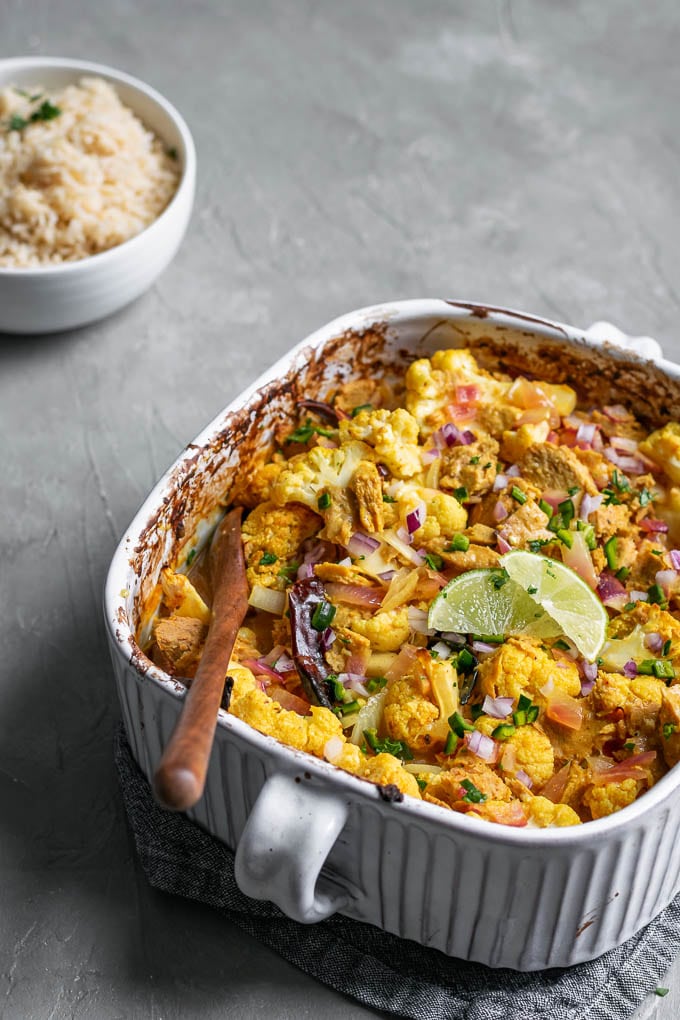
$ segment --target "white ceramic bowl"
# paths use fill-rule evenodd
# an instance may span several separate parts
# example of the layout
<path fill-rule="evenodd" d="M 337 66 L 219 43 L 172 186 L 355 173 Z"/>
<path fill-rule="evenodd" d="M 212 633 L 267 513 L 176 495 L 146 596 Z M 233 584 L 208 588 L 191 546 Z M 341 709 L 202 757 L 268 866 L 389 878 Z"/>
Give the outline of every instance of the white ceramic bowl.
<path fill-rule="evenodd" d="M 176 193 L 162 214 L 137 236 L 109 250 L 77 261 L 37 268 L 0 268 L 0 332 L 23 334 L 50 333 L 77 327 L 100 319 L 123 307 L 143 293 L 166 267 L 174 256 L 184 235 L 190 217 L 195 190 L 196 156 L 192 138 L 184 119 L 172 105 L 151 87 L 123 72 L 95 63 L 51 57 L 20 57 L 0 61 L 0 87 L 10 83 L 20 87 L 38 84 L 48 89 L 64 87 L 85 75 L 101 77 L 113 84 L 121 100 L 168 146 L 177 149 L 181 179 Z"/>
<path fill-rule="evenodd" d="M 250 897 L 273 900 L 291 917 L 310 923 L 338 911 L 457 957 L 522 970 L 572 965 L 595 957 L 626 940 L 662 910 L 680 890 L 680 768 L 673 769 L 635 803 L 611 816 L 571 828 L 524 829 L 486 823 L 407 796 L 399 803 L 386 803 L 376 786 L 256 732 L 239 719 L 220 711 L 205 793 L 190 817 L 236 851 L 236 879 Z M 493 307 L 437 300 L 418 300 L 363 309 L 330 323 L 301 343 L 234 401 L 185 451 L 143 504 L 116 552 L 106 585 L 105 613 L 124 722 L 136 761 L 150 779 L 180 712 L 184 688 L 147 659 L 134 639 L 142 605 L 150 599 L 162 565 L 181 563 L 193 545 L 206 543 L 238 470 L 270 437 L 277 420 L 293 418 L 296 400 L 319 395 L 335 381 L 372 370 L 401 372 L 409 360 L 440 348 L 470 346 L 479 358 L 546 375 L 557 368 L 586 394 L 605 384 L 610 403 L 628 401 L 653 419 L 660 410 L 680 421 L 680 366 L 664 361 L 656 344 L 644 337 L 638 345 L 650 361 L 576 328 Z"/>

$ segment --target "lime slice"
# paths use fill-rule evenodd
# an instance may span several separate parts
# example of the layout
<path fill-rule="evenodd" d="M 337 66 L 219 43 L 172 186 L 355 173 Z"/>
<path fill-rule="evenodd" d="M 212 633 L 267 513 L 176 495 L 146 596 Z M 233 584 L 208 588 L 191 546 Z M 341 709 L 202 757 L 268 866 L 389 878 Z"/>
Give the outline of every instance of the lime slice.
<path fill-rule="evenodd" d="M 467 572 L 449 582 L 431 604 L 428 619 L 429 628 L 442 632 L 470 633 L 483 637 L 525 634 L 541 638 L 556 636 L 562 633 L 562 629 L 527 592 L 502 570 L 492 569 L 480 569 Z"/>
<path fill-rule="evenodd" d="M 500 564 L 508 573 L 512 581 L 519 585 L 538 607 L 542 608 L 560 627 L 565 636 L 572 640 L 583 656 L 589 660 L 594 660 L 602 648 L 606 639 L 608 616 L 603 604 L 592 590 L 573 570 L 556 560 L 523 550 L 512 550 L 500 558 Z"/>

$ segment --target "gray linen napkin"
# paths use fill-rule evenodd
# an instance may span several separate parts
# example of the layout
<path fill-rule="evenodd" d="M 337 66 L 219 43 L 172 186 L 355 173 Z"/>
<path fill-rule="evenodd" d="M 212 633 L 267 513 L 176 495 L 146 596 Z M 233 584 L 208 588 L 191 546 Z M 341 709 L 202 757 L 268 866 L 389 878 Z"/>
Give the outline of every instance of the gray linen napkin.
<path fill-rule="evenodd" d="M 221 910 L 232 921 L 306 973 L 371 1008 L 414 1020 L 626 1020 L 654 988 L 680 949 L 680 896 L 640 934 L 596 960 L 576 967 L 526 974 L 465 962 L 386 933 L 370 925 L 338 916 L 310 927 L 289 920 L 274 905 L 245 898 L 234 880 L 232 851 L 184 817 L 157 807 L 147 782 L 135 762 L 121 726 L 115 740 L 115 756 L 126 809 L 144 871 L 152 887 L 206 903 Z"/>

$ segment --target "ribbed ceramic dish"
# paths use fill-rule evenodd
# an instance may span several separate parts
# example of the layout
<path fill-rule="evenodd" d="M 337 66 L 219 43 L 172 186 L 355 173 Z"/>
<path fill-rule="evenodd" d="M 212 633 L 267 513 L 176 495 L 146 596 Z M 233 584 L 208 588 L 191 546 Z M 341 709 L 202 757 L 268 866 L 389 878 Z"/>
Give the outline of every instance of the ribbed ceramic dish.
<path fill-rule="evenodd" d="M 680 889 L 680 770 L 675 768 L 637 802 L 614 815 L 578 827 L 546 830 L 510 828 L 472 819 L 408 797 L 396 804 L 383 801 L 379 788 L 258 733 L 236 718 L 221 711 L 204 796 L 190 817 L 236 851 L 236 878 L 246 895 L 274 901 L 292 918 L 313 923 L 337 911 L 457 957 L 526 971 L 573 964 L 593 958 L 627 939 L 662 910 Z M 575 384 L 587 399 L 629 403 L 651 423 L 680 417 L 680 367 L 664 360 L 654 341 L 641 341 L 643 356 L 572 327 L 489 306 L 439 300 L 415 300 L 362 309 L 334 321 L 302 342 L 230 405 L 186 450 L 145 501 L 114 556 L 106 586 L 105 613 L 123 719 L 135 757 L 146 776 L 151 778 L 180 711 L 184 688 L 147 659 L 134 638 L 140 618 L 151 608 L 151 594 L 163 563 L 181 563 L 193 546 L 206 542 L 228 496 L 237 471 L 268 446 L 275 423 L 292 415 L 297 399 L 321 395 L 333 380 L 374 371 L 400 374 L 411 359 L 448 346 L 470 346 L 483 364 L 509 366 Z"/>

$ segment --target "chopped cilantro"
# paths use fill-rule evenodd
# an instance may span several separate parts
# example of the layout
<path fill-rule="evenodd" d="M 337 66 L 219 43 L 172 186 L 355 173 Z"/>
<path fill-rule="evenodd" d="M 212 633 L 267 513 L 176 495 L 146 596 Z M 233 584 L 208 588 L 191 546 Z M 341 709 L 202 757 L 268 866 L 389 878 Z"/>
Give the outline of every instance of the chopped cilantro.
<path fill-rule="evenodd" d="M 195 558 L 197 554 L 196 548 L 192 548 L 189 553 L 186 560 L 186 564 L 187 566 L 191 564 Z"/>
<path fill-rule="evenodd" d="M 529 551 L 535 553 L 539 553 L 545 545 L 551 544 L 551 539 L 537 539 L 535 540 L 530 540 L 527 544 Z"/>
<path fill-rule="evenodd" d="M 645 487 L 643 487 L 639 494 L 639 499 L 640 507 L 644 507 L 654 501 L 655 496 L 650 490 Z"/>
<path fill-rule="evenodd" d="M 621 492 L 630 492 L 630 484 L 627 478 L 619 473 L 617 469 L 615 468 L 612 475 L 612 484 Z"/>
<path fill-rule="evenodd" d="M 478 455 L 473 457 L 469 460 L 469 464 L 473 465 L 477 465 L 478 464 L 480 460 L 480 456 Z"/>
<path fill-rule="evenodd" d="M 609 488 L 602 489 L 603 496 L 605 497 L 603 503 L 604 506 L 616 505 L 620 505 L 621 501 L 616 495 L 613 490 Z"/>
<path fill-rule="evenodd" d="M 509 579 L 509 575 L 505 569 L 504 569 L 497 573 L 494 573 L 491 577 L 491 582 L 493 587 L 497 590 L 501 588 L 506 584 Z"/>
<path fill-rule="evenodd" d="M 386 737 L 382 739 L 378 738 L 376 729 L 363 730 L 363 735 L 369 747 L 376 753 L 388 753 L 405 760 L 412 760 L 413 756 L 408 746 L 403 742 Z"/>
<path fill-rule="evenodd" d="M 626 742 L 623 746 L 623 749 L 629 751 L 634 751 L 635 749 L 635 743 L 631 741 L 628 741 L 630 742 Z"/>
<path fill-rule="evenodd" d="M 488 462 L 484 464 L 482 469 L 486 471 L 487 470 L 492 467 L 492 462 L 488 461 L 490 462 Z"/>
<path fill-rule="evenodd" d="M 269 565 L 276 563 L 278 559 L 277 555 L 270 552 L 265 552 L 260 559 L 259 564 L 264 566 Z"/>
<path fill-rule="evenodd" d="M 428 785 L 426 780 L 419 777 L 416 777 L 416 781 L 420 790 L 424 791 Z"/>
<path fill-rule="evenodd" d="M 358 405 L 352 409 L 351 413 L 351 417 L 354 418 L 360 413 L 365 410 L 373 410 L 373 405 L 370 403 L 365 403 L 367 404 Z"/>
<path fill-rule="evenodd" d="M 554 642 L 553 647 L 565 651 L 570 651 L 571 649 L 570 645 L 561 638 Z"/>
<path fill-rule="evenodd" d="M 61 109 L 46 99 L 42 103 L 40 107 L 31 114 L 30 119 L 31 122 L 46 121 L 52 120 L 61 114 Z"/>
<path fill-rule="evenodd" d="M 285 579 L 285 580 L 292 581 L 295 576 L 300 565 L 299 563 L 293 563 L 289 565 L 280 569 L 278 573 L 278 576 Z"/>
<path fill-rule="evenodd" d="M 671 723 L 664 723 L 663 726 L 663 739 L 668 740 L 675 733 L 677 728 L 675 724 Z"/>
<path fill-rule="evenodd" d="M 444 564 L 442 557 L 435 553 L 427 553 L 424 558 L 426 563 L 432 570 L 437 571 L 441 570 Z"/>
<path fill-rule="evenodd" d="M 382 499 L 384 503 L 392 504 L 397 502 L 396 499 L 386 494 L 383 494 Z"/>
<path fill-rule="evenodd" d="M 386 677 L 382 676 L 368 678 L 364 684 L 370 695 L 382 689 L 386 685 L 387 681 Z"/>
<path fill-rule="evenodd" d="M 464 502 L 469 498 L 469 494 L 467 488 L 463 486 L 454 489 L 454 493 L 453 493 L 456 499 L 460 502 Z"/>
<path fill-rule="evenodd" d="M 14 113 L 9 120 L 8 131 L 21 131 L 30 123 L 24 118 Z"/>
<path fill-rule="evenodd" d="M 323 492 L 318 498 L 317 503 L 318 509 L 323 510 L 327 509 L 331 506 L 332 500 L 331 495 L 327 492 Z"/>
<path fill-rule="evenodd" d="M 530 585 L 527 589 L 528 594 L 533 595 L 531 594 L 536 594 L 538 589 L 535 585 Z"/>
<path fill-rule="evenodd" d="M 579 486 L 573 486 L 567 489 L 567 491 L 569 496 L 573 496 L 577 494 L 580 490 Z"/>
<path fill-rule="evenodd" d="M 334 434 L 333 430 L 323 428 L 312 423 L 309 417 L 305 423 L 296 429 L 286 438 L 285 442 L 290 443 L 294 442 L 301 443 L 307 443 L 315 433 L 326 437 L 332 437 Z"/>
<path fill-rule="evenodd" d="M 470 803 L 482 803 L 487 799 L 486 795 L 479 790 L 469 779 L 463 779 L 461 782 L 461 787 L 466 791 L 464 796 L 462 798 L 463 801 Z"/>

